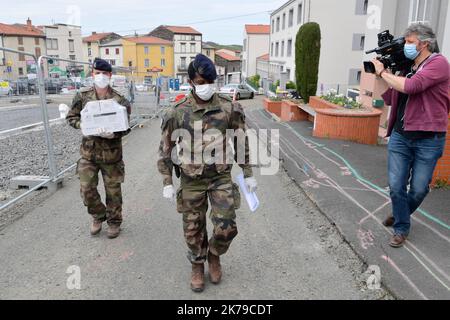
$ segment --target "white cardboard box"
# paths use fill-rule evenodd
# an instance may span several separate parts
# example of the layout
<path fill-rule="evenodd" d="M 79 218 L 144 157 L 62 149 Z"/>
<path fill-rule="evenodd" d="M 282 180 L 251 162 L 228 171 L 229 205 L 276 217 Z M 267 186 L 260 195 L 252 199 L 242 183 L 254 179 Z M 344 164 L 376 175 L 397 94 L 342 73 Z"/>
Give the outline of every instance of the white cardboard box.
<path fill-rule="evenodd" d="M 122 106 L 115 99 L 109 99 L 107 100 L 103 100 L 91 101 L 87 103 L 81 112 L 82 133 L 86 136 L 93 136 L 98 135 L 98 129 L 103 128 L 108 132 L 119 132 L 129 130 L 128 116 L 126 107 Z"/>

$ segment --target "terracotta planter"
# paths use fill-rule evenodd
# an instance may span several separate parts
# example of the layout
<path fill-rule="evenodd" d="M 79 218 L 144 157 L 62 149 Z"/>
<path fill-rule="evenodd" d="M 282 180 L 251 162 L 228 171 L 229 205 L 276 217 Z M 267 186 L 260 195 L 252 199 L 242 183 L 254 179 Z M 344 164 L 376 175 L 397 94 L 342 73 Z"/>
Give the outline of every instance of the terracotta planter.
<path fill-rule="evenodd" d="M 341 107 L 325 100 L 321 99 L 321 98 L 316 96 L 312 96 L 311 98 L 310 96 L 309 106 L 316 110 L 319 109 L 337 109 L 341 108 Z"/>
<path fill-rule="evenodd" d="M 307 115 L 299 109 L 298 105 L 288 100 L 283 100 L 281 106 L 281 115 L 280 117 L 282 121 L 290 122 L 291 121 L 301 121 L 306 120 L 308 119 Z"/>
<path fill-rule="evenodd" d="M 439 182 L 445 182 L 450 185 L 450 115 L 449 117 L 449 124 L 448 129 L 449 129 L 446 140 L 446 144 L 443 156 L 438 162 L 434 173 L 432 185 L 436 185 L 438 181 Z"/>
<path fill-rule="evenodd" d="M 310 105 L 316 112 L 313 136 L 323 138 L 353 141 L 357 143 L 375 145 L 378 143 L 378 138 L 380 119 L 382 112 L 374 108 L 362 109 L 348 109 L 324 100 L 319 97 L 310 97 Z"/>
<path fill-rule="evenodd" d="M 276 115 L 278 117 L 282 116 L 281 115 L 281 107 L 282 101 L 273 101 L 267 98 L 265 98 L 264 101 L 264 106 L 265 110 Z"/>

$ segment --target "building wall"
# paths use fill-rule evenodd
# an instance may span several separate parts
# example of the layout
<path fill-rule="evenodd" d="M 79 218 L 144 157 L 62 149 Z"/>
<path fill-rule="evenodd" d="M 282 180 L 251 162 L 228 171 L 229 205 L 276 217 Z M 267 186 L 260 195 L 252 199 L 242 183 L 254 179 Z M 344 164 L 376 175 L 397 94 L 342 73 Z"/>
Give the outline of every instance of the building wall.
<path fill-rule="evenodd" d="M 210 59 L 215 63 L 215 57 L 216 49 L 212 48 L 203 48 L 202 51 L 202 53 Z"/>
<path fill-rule="evenodd" d="M 123 49 L 122 45 L 112 45 L 108 46 L 103 46 L 99 47 L 100 53 L 102 59 L 108 60 L 113 66 L 122 67 L 124 66 L 123 61 L 124 63 L 123 54 Z M 116 54 L 116 49 L 120 50 L 118 54 Z M 107 53 L 107 48 L 109 51 L 108 55 Z"/>
<path fill-rule="evenodd" d="M 134 68 L 134 74 L 136 82 L 143 82 L 145 77 L 152 77 L 154 80 L 158 75 L 153 73 L 149 73 L 148 70 L 154 67 L 162 68 L 164 70 L 159 75 L 164 76 L 173 77 L 174 63 L 173 57 L 174 53 L 173 46 L 163 45 L 139 44 L 123 39 L 123 59 L 125 64 L 128 68 L 128 62 L 131 61 Z M 161 59 L 165 59 L 166 65 L 161 67 Z M 161 55 L 161 46 L 165 47 L 165 53 Z M 146 59 L 148 59 L 149 65 L 145 65 Z M 145 47 L 148 47 L 148 55 L 146 52 Z"/>
<path fill-rule="evenodd" d="M 250 77 L 256 75 L 256 59 L 261 56 L 267 53 L 269 49 L 269 45 L 270 39 L 269 34 L 247 34 L 244 29 L 244 38 L 246 42 L 244 48 L 242 52 L 242 74 L 244 78 Z"/>
<path fill-rule="evenodd" d="M 269 62 L 264 60 L 257 60 L 257 74 L 260 75 L 261 79 L 265 79 L 264 78 L 268 79 L 269 77 Z"/>
<path fill-rule="evenodd" d="M 173 72 L 175 77 L 179 78 L 181 82 L 187 82 L 187 68 L 190 62 L 194 60 L 197 54 L 202 53 L 202 35 L 190 35 L 174 34 L 174 67 Z M 185 58 L 185 68 L 180 68 L 182 65 L 182 58 Z M 186 44 L 184 52 L 182 49 L 182 43 Z M 191 51 L 191 44 L 194 45 Z M 194 40 L 191 38 L 194 37 Z"/>
<path fill-rule="evenodd" d="M 44 29 L 47 39 L 54 39 L 57 41 L 57 49 L 53 49 L 48 40 L 46 42 L 47 51 L 47 55 L 52 56 L 56 56 L 63 59 L 67 59 L 76 58 L 71 60 L 85 61 L 82 46 L 81 27 L 77 26 L 56 25 L 52 26 L 45 26 Z M 57 66 L 65 71 L 69 63 L 61 61 L 57 62 L 55 61 Z M 73 40 L 73 51 L 70 51 L 69 40 Z"/>
<path fill-rule="evenodd" d="M 32 58 L 28 56 L 24 56 L 24 61 L 19 61 L 19 54 L 5 52 L 4 56 L 5 60 L 5 65 L 0 65 L 0 78 L 8 80 L 17 80 L 19 76 L 27 76 L 28 73 L 27 66 L 35 65 Z M 35 55 L 39 53 L 35 50 L 39 47 L 40 51 L 40 55 L 46 55 L 46 47 L 44 38 L 39 38 L 39 43 L 37 46 L 35 43 L 35 37 L 23 37 L 23 44 L 19 46 L 19 38 L 16 36 L 4 36 L 3 39 L 4 47 L 5 47 L 17 50 L 21 48 L 25 49 L 23 51 L 35 54 Z M 12 73 L 6 72 L 8 64 L 11 64 Z M 47 64 L 44 64 L 44 75 L 47 71 Z M 22 74 L 20 74 L 19 69 L 22 68 Z"/>

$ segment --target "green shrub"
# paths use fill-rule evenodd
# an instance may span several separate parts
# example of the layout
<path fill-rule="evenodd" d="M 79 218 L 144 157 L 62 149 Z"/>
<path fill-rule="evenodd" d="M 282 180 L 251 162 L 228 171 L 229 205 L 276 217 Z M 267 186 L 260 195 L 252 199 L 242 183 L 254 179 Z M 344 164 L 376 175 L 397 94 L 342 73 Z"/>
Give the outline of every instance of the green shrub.
<path fill-rule="evenodd" d="M 296 67 L 296 72 L 297 90 L 306 103 L 308 103 L 310 96 L 314 96 L 317 91 L 317 87 L 319 66 L 321 43 L 321 35 L 320 26 L 314 22 L 310 22 L 301 26 L 296 37 L 296 55 L 295 59 Z"/>

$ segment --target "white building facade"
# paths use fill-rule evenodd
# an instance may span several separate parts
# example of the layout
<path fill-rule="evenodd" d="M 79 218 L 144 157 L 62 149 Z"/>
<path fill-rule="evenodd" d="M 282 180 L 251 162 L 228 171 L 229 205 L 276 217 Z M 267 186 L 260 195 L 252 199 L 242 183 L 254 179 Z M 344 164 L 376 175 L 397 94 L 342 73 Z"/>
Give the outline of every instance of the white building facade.
<path fill-rule="evenodd" d="M 245 25 L 243 46 L 243 50 L 241 55 L 242 63 L 242 74 L 244 79 L 253 76 L 257 74 L 257 58 L 269 52 L 270 32 L 270 25 L 249 25 Z"/>
<path fill-rule="evenodd" d="M 81 27 L 79 26 L 63 24 L 55 24 L 40 27 L 43 31 L 46 37 L 46 43 L 47 55 L 53 57 L 76 61 L 83 61 L 82 40 L 82 34 Z M 63 70 L 72 70 L 75 64 L 63 61 L 54 60 L 53 66 Z M 82 68 L 78 68 L 78 72 L 84 69 Z"/>
<path fill-rule="evenodd" d="M 112 66 L 120 67 L 124 67 L 123 62 L 123 50 L 122 39 L 117 39 L 101 44 L 99 47 L 100 57 L 105 60 L 109 62 Z"/>

